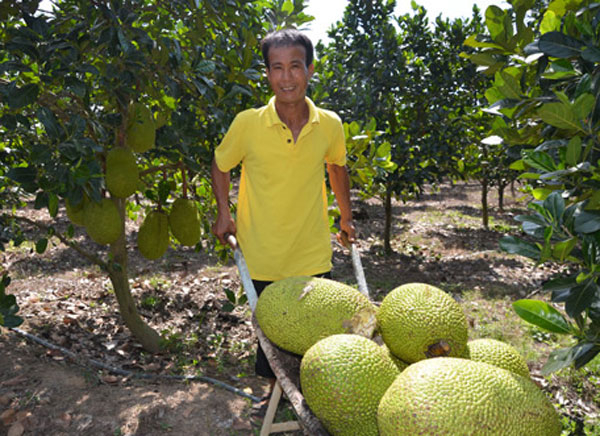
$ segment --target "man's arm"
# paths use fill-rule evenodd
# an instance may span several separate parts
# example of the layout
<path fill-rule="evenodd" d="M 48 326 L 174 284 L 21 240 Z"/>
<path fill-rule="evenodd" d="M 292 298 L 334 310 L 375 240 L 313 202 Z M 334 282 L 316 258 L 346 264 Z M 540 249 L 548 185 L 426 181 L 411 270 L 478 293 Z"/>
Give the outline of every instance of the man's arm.
<path fill-rule="evenodd" d="M 349 243 L 355 242 L 356 235 L 352 215 L 350 196 L 350 181 L 346 166 L 340 166 L 333 164 L 327 164 L 327 168 L 332 189 L 333 190 L 341 213 L 340 222 L 341 231 L 347 234 Z M 338 239 L 341 243 L 341 235 L 338 234 Z"/>
<path fill-rule="evenodd" d="M 229 196 L 230 176 L 230 172 L 222 172 L 218 167 L 214 158 L 211 167 L 211 181 L 213 192 L 215 196 L 217 205 L 217 218 L 212 227 L 213 232 L 224 245 L 226 242 L 224 236 L 229 233 L 235 235 L 236 233 L 236 228 L 235 223 L 231 215 L 229 207 Z"/>

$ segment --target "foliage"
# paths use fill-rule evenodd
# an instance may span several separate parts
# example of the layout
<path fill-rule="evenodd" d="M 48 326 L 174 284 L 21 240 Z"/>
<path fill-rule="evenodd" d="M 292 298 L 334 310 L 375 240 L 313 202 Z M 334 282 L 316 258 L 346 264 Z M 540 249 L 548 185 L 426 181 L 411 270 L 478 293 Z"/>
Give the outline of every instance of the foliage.
<path fill-rule="evenodd" d="M 527 238 L 505 237 L 500 243 L 504 250 L 531 258 L 538 264 L 549 262 L 564 264 L 567 272 L 544 284 L 543 289 L 550 293 L 551 302 L 563 304 L 565 317 L 550 305 L 539 301 L 520 301 L 515 303 L 515 309 L 525 320 L 554 332 L 572 335 L 575 341 L 573 346 L 553 351 L 544 367 L 546 373 L 573 364 L 577 368 L 584 366 L 600 352 L 600 290 L 598 286 L 600 266 L 600 181 L 598 135 L 600 131 L 600 82 L 598 44 L 600 37 L 598 22 L 600 4 L 588 1 L 553 1 L 548 4 L 537 4 L 532 0 L 512 0 L 507 10 L 491 5 L 486 12 L 487 35 L 471 35 L 465 43 L 478 51 L 469 58 L 481 67 L 486 74 L 494 77 L 493 85 L 485 92 L 492 110 L 498 117 L 493 129 L 520 157 L 511 167 L 521 172 L 520 178 L 529 182 L 529 191 L 533 197 L 529 205 L 532 214 L 517 217 Z"/>
<path fill-rule="evenodd" d="M 111 198 L 123 218 L 136 220 L 140 212 L 168 209 L 175 199 L 188 196 L 194 199 L 202 220 L 203 238 L 210 244 L 213 240 L 208 226 L 214 207 L 207 179 L 213 148 L 237 111 L 257 104 L 264 95 L 258 39 L 274 26 L 307 22 L 302 0 L 221 1 L 209 0 L 192 2 L 181 0 L 170 1 L 114 0 L 103 2 L 76 0 L 60 0 L 53 3 L 52 11 L 34 14 L 35 8 L 17 4 L 0 10 L 7 16 L 0 23 L 0 154 L 0 182 L 3 234 L 21 238 L 20 223 L 39 227 L 45 234 L 37 242 L 38 252 L 43 252 L 49 238 L 55 236 L 104 269 L 111 279 L 125 322 L 142 344 L 153 351 L 157 349 L 158 339 L 141 320 L 130 295 L 127 274 L 127 249 L 125 235 L 110 245 L 109 252 L 88 249 L 74 239 L 74 226 L 61 235 L 54 224 L 62 216 L 64 200 L 76 206 L 87 199 Z M 104 180 L 106 154 L 115 147 L 124 146 L 131 115 L 128 109 L 134 103 L 141 103 L 151 110 L 156 130 L 155 147 L 136 155 L 141 181 L 139 192 L 125 199 L 116 198 L 107 191 Z M 24 199 L 33 199 L 36 209 L 46 208 L 53 221 L 50 225 L 23 220 L 16 212 Z"/>
<path fill-rule="evenodd" d="M 6 295 L 6 288 L 10 283 L 10 278 L 7 273 L 4 273 L 0 281 L 0 325 L 9 328 L 16 327 L 23 323 L 23 319 L 16 315 L 19 309 L 16 299 L 13 295 Z"/>
<path fill-rule="evenodd" d="M 375 138 L 377 150 L 389 149 L 391 165 L 376 174 L 373 182 L 361 183 L 360 177 L 354 180 L 364 196 L 382 198 L 386 208 L 386 223 L 383 238 L 387 253 L 391 252 L 391 201 L 393 197 L 406 200 L 419 194 L 427 183 L 435 183 L 453 170 L 451 165 L 459 159 L 464 145 L 474 139 L 465 133 L 469 119 L 465 115 L 471 112 L 482 82 L 475 73 L 475 67 L 459 56 L 466 34 L 478 28 L 477 19 L 468 22 L 437 19 L 433 31 L 428 22 L 425 9 L 413 3 L 415 14 L 393 17 L 394 1 L 375 1 L 351 0 L 346 8 L 343 19 L 330 29 L 329 36 L 333 41 L 326 47 L 318 45 L 317 79 L 313 97 L 326 107 L 331 107 L 350 123 L 356 121 L 363 124 L 372 118 L 381 134 Z"/>

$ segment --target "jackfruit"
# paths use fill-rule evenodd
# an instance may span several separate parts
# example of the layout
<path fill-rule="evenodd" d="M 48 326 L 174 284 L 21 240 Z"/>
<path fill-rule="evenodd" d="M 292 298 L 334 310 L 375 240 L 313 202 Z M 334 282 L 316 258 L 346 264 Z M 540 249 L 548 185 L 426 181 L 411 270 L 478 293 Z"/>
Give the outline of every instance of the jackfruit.
<path fill-rule="evenodd" d="M 385 343 L 380 346 L 391 359 L 396 366 L 400 372 L 407 368 L 409 364 L 403 361 L 393 354 L 389 349 Z"/>
<path fill-rule="evenodd" d="M 332 436 L 378 436 L 377 409 L 381 398 L 398 375 L 399 371 L 385 350 L 373 341 L 358 335 L 350 334 L 336 334 L 323 339 L 317 342 L 307 350 L 302 359 L 300 369 L 300 383 L 305 400 L 312 411 Z"/>
<path fill-rule="evenodd" d="M 191 200 L 180 198 L 173 203 L 169 216 L 169 224 L 171 232 L 176 240 L 184 246 L 194 246 L 200 241 L 200 221 L 195 203 Z"/>
<path fill-rule="evenodd" d="M 352 287 L 332 280 L 305 276 L 298 276 L 277 281 L 267 286 L 258 298 L 255 315 L 262 332 L 276 345 L 288 351 L 301 355 L 317 341 L 333 334 L 346 333 L 356 333 L 366 337 L 372 337 L 376 326 L 376 308 L 368 298 Z"/>
<path fill-rule="evenodd" d="M 69 199 L 66 199 L 65 204 L 65 208 L 67 216 L 72 223 L 79 226 L 85 226 L 84 217 L 84 207 L 88 200 L 87 196 L 84 196 L 78 204 L 72 204 Z"/>
<path fill-rule="evenodd" d="M 377 314 L 377 321 L 383 340 L 395 356 L 408 363 L 412 363 L 427 358 L 443 356 L 464 357 L 468 338 L 468 327 L 466 318 L 459 304 L 448 294 L 434 286 L 421 283 L 412 283 L 400 286 L 391 291 L 383 300 Z"/>
<path fill-rule="evenodd" d="M 476 361 L 485 362 L 516 373 L 529 378 L 529 369 L 525 360 L 517 350 L 512 345 L 498 340 L 484 338 L 469 341 L 467 344 L 467 358 Z"/>
<path fill-rule="evenodd" d="M 115 147 L 108 152 L 106 160 L 106 168 L 105 181 L 107 189 L 116 197 L 125 198 L 130 196 L 137 190 L 139 181 L 139 172 L 135 157 L 129 148 L 122 147 Z"/>
<path fill-rule="evenodd" d="M 377 419 L 381 436 L 414 435 L 451 436 L 560 436 L 562 429 L 560 419 L 552 404 L 546 396 L 530 379 L 486 363 L 451 357 L 440 357 L 420 361 L 411 365 L 398 376 L 383 396 L 379 405 Z"/>
<path fill-rule="evenodd" d="M 84 225 L 89 236 L 96 242 L 103 245 L 114 243 L 121 235 L 123 231 L 123 223 L 121 217 L 117 208 L 113 201 L 107 198 L 103 198 L 100 202 L 92 201 L 88 201 L 84 206 Z"/>
<path fill-rule="evenodd" d="M 168 218 L 164 212 L 153 210 L 145 218 L 138 232 L 137 239 L 138 249 L 145 258 L 152 260 L 160 258 L 166 251 L 169 245 Z"/>
<path fill-rule="evenodd" d="M 135 152 L 142 153 L 154 147 L 156 131 L 154 119 L 152 112 L 148 107 L 141 103 L 133 103 L 129 106 L 128 113 L 125 141 L 128 146 Z"/>

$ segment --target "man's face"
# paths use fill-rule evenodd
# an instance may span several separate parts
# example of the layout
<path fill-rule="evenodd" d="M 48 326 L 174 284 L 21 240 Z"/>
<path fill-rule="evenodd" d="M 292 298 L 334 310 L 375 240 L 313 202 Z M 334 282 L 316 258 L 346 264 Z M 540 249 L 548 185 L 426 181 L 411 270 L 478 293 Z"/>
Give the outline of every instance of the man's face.
<path fill-rule="evenodd" d="M 306 57 L 305 48 L 299 44 L 294 46 L 272 47 L 269 51 L 269 62 L 270 66 L 267 70 L 267 78 L 276 98 L 279 103 L 297 103 L 304 100 L 309 80 L 313 73 L 314 69 L 313 63 L 306 68 L 305 61 Z"/>

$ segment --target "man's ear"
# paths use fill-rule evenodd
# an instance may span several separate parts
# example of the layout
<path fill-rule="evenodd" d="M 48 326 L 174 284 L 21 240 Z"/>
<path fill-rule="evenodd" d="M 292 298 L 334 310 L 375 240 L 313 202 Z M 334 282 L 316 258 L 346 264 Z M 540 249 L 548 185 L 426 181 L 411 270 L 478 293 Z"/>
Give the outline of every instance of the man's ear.
<path fill-rule="evenodd" d="M 314 72 L 314 65 L 312 62 L 308 67 L 308 78 L 310 79 L 312 76 Z"/>

